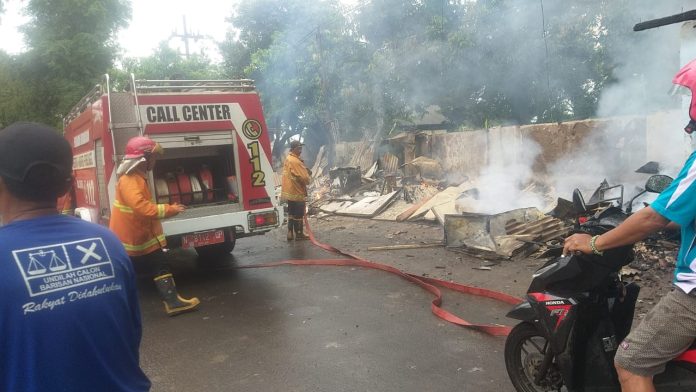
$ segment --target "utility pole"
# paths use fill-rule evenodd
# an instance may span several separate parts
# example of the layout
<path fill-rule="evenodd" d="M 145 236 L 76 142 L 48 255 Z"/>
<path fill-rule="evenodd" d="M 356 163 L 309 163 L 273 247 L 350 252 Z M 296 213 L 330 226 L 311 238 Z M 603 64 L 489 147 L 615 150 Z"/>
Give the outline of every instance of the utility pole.
<path fill-rule="evenodd" d="M 177 30 L 170 36 L 170 40 L 173 38 L 180 38 L 184 42 L 185 48 L 185 55 L 188 60 L 190 54 L 189 43 L 189 39 L 193 39 L 195 41 L 206 38 L 205 36 L 198 34 L 190 34 L 187 29 L 186 20 L 185 16 L 182 16 L 183 22 L 183 34 L 178 34 Z"/>

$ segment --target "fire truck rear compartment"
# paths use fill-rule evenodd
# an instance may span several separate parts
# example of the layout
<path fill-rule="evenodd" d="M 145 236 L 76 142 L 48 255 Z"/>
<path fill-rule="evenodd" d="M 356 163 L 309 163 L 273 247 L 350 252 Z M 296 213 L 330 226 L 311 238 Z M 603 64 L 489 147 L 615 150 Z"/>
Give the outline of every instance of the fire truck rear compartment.
<path fill-rule="evenodd" d="M 233 150 L 233 145 L 188 147 L 176 148 L 166 148 L 163 156 L 159 158 L 153 171 L 154 185 L 157 203 L 180 203 L 191 207 L 215 205 L 227 205 L 233 203 L 238 203 L 239 197 Z"/>

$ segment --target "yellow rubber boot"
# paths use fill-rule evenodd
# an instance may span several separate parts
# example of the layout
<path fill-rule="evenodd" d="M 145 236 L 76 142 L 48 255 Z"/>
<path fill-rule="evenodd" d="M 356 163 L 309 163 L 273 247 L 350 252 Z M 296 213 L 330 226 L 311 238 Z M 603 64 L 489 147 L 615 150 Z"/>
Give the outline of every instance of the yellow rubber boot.
<path fill-rule="evenodd" d="M 195 297 L 189 299 L 185 299 L 178 295 L 172 274 L 165 274 L 153 278 L 162 299 L 166 312 L 168 316 L 174 316 L 183 313 L 195 310 L 200 303 L 199 299 Z"/>

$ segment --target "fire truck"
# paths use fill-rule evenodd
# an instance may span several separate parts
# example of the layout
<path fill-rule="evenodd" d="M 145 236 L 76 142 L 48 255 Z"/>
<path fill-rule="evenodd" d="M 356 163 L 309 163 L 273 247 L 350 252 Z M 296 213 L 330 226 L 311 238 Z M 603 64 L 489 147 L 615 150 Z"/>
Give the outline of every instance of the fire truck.
<path fill-rule="evenodd" d="M 280 225 L 271 160 L 270 141 L 259 97 L 252 80 L 137 80 L 131 75 L 123 91 L 111 91 L 109 75 L 104 75 L 102 82 L 85 95 L 63 119 L 64 134 L 73 148 L 75 182 L 73 192 L 75 214 L 85 220 L 108 225 L 117 182 L 116 169 L 122 159 L 127 141 L 134 136 L 144 135 L 158 142 L 164 150 L 149 178 L 150 189 L 156 203 L 180 203 L 188 206 L 185 212 L 161 221 L 169 247 L 194 248 L 202 256 L 229 254 L 234 247 L 237 238 L 263 234 Z"/>

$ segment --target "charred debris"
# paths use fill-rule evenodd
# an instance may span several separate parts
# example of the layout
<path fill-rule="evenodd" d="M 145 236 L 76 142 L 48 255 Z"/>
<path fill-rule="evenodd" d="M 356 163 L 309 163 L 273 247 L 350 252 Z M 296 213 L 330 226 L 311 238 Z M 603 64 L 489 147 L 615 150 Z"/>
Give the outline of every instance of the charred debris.
<path fill-rule="evenodd" d="M 578 216 L 572 201 L 562 198 L 554 198 L 554 190 L 539 179 L 521 185 L 520 192 L 534 194 L 544 200 L 545 208 L 536 207 L 518 208 L 506 211 L 495 211 L 495 202 L 481 199 L 477 180 L 465 176 L 446 173 L 437 157 L 411 156 L 401 148 L 394 148 L 402 137 L 396 137 L 379 141 L 362 140 L 346 166 L 329 167 L 329 151 L 323 145 L 315 157 L 311 168 L 313 180 L 309 192 L 308 210 L 310 216 L 324 218 L 333 215 L 402 222 L 409 221 L 428 221 L 443 228 L 444 235 L 441 243 L 424 242 L 367 247 L 372 251 L 439 247 L 487 260 L 481 270 L 486 270 L 504 260 L 514 261 L 529 258 L 542 260 L 560 255 L 564 240 L 576 226 Z M 660 233 L 635 246 L 636 260 L 622 271 L 629 278 L 640 280 L 645 271 L 664 270 L 673 268 L 680 241 L 671 234 Z M 590 214 L 612 205 L 624 206 L 623 185 L 610 185 L 603 179 L 588 201 Z M 650 162 L 636 172 L 647 173 L 657 171 L 657 162 Z M 617 197 L 617 189 L 622 190 Z"/>

